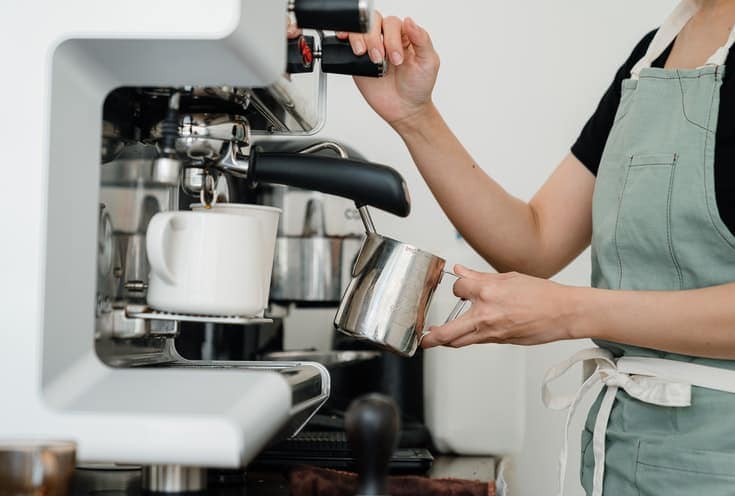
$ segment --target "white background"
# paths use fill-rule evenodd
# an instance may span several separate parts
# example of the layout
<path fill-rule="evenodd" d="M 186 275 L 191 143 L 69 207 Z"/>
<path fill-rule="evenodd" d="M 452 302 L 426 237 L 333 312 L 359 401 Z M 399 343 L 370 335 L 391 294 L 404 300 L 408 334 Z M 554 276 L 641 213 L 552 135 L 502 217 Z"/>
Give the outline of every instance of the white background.
<path fill-rule="evenodd" d="M 642 36 L 661 23 L 674 4 L 673 0 L 583 0 L 516 2 L 461 0 L 450 2 L 419 0 L 376 0 L 376 6 L 387 15 L 411 16 L 431 33 L 443 62 L 434 100 L 453 129 L 474 156 L 477 162 L 514 195 L 528 200 L 565 155 L 619 67 Z M 393 166 L 405 176 L 413 198 L 413 212 L 407 220 L 374 213 L 380 231 L 438 254 L 447 254 L 456 244 L 455 232 L 423 183 L 401 141 L 365 104 L 349 78 L 331 77 L 329 92 L 329 113 L 326 130 L 322 134 L 357 147 L 369 160 Z M 561 443 L 564 414 L 545 410 L 540 401 L 540 384 L 545 369 L 589 342 L 554 344 L 527 350 L 526 428 L 524 450 L 515 460 L 514 494 L 526 496 L 548 495 L 555 493 L 557 458 Z M 576 285 L 589 285 L 589 252 L 585 253 L 556 279 L 561 282 Z M 583 495 L 578 482 L 578 451 L 580 418 L 572 435 L 568 495 Z M 580 377 L 575 377 L 565 385 L 574 387 Z"/>

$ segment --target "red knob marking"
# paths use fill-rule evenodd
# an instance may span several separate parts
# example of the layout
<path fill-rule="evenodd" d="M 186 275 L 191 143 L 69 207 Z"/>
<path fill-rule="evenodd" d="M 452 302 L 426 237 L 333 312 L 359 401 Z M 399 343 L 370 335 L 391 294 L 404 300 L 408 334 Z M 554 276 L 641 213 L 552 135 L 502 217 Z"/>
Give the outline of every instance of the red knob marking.
<path fill-rule="evenodd" d="M 299 41 L 299 48 L 302 56 L 303 62 L 306 67 L 310 67 L 312 65 L 314 58 L 313 52 L 311 48 L 304 37 L 302 36 Z"/>

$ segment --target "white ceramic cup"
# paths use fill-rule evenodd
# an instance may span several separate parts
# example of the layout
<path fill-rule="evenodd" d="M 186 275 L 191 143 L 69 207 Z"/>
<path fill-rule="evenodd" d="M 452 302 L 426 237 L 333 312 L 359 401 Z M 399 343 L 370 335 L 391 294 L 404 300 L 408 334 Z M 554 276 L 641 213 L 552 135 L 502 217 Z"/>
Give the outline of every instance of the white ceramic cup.
<path fill-rule="evenodd" d="M 265 244 L 263 240 L 261 223 L 258 219 L 212 212 L 175 211 L 156 214 L 149 223 L 146 240 L 147 255 L 151 269 L 148 292 L 148 305 L 157 310 L 185 314 L 216 316 L 255 316 L 262 313 L 268 303 L 263 290 L 265 268 L 262 263 Z"/>
<path fill-rule="evenodd" d="M 217 203 L 210 208 L 206 208 L 201 204 L 197 204 L 191 205 L 192 210 L 196 212 L 211 212 L 234 215 L 255 219 L 261 221 L 262 233 L 262 244 L 263 248 L 261 261 L 264 269 L 263 282 L 264 300 L 268 303 L 275 253 L 275 249 L 279 222 L 282 210 L 278 208 L 258 205 L 246 204 Z"/>

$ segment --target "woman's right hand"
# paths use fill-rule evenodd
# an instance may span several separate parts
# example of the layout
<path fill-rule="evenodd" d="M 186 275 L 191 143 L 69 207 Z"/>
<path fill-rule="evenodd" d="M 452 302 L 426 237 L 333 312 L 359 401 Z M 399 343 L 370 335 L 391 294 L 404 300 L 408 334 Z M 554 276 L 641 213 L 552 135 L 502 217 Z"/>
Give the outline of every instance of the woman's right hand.
<path fill-rule="evenodd" d="M 402 122 L 419 116 L 433 108 L 432 95 L 440 64 L 439 56 L 435 50 L 428 32 L 419 26 L 410 17 L 403 20 L 396 17 L 383 18 L 376 10 L 371 32 L 366 34 L 337 33 L 340 39 L 349 39 L 354 53 L 359 56 L 367 53 L 373 62 L 378 63 L 387 58 L 391 66 L 383 78 L 375 78 L 355 77 L 357 86 L 371 107 L 387 122 L 394 127 Z"/>

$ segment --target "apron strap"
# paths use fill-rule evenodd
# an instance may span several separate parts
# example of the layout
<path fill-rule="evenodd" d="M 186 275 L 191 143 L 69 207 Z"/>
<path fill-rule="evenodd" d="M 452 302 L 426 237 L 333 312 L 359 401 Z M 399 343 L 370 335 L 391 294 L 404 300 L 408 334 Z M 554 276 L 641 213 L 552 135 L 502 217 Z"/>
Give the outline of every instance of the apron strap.
<path fill-rule="evenodd" d="M 639 79 L 641 71 L 646 68 L 650 68 L 655 60 L 659 57 L 676 38 L 684 27 L 700 8 L 701 0 L 682 0 L 672 12 L 658 31 L 648 48 L 646 55 L 635 65 L 631 72 L 632 79 Z"/>
<path fill-rule="evenodd" d="M 701 7 L 702 0 L 682 0 L 666 20 L 656 34 L 649 47 L 646 54 L 634 67 L 631 72 L 632 79 L 639 79 L 642 70 L 651 67 L 654 61 L 663 54 L 668 47 L 676 38 L 685 26 Z M 734 26 L 725 45 L 719 48 L 708 60 L 705 65 L 708 66 L 720 66 L 725 64 L 730 50 L 735 44 L 735 28 Z"/>
<path fill-rule="evenodd" d="M 735 25 L 731 31 L 727 44 L 717 50 L 708 61 L 706 65 L 710 65 L 719 66 L 725 65 L 728 56 L 731 48 L 735 45 Z"/>
<path fill-rule="evenodd" d="M 559 491 L 556 496 L 564 496 L 569 431 L 572 419 L 580 404 L 583 397 L 599 383 L 607 387 L 595 421 L 592 444 L 594 457 L 594 470 L 592 496 L 602 496 L 605 470 L 606 430 L 618 390 L 623 390 L 631 397 L 648 404 L 685 409 L 692 404 L 692 386 L 735 394 L 735 370 L 725 369 L 693 363 L 646 357 L 623 357 L 616 360 L 609 351 L 599 348 L 594 348 L 581 351 L 560 364 L 548 370 L 545 376 L 542 389 L 542 400 L 547 407 L 557 410 L 567 410 L 563 442 L 559 463 Z M 593 367 L 593 372 L 574 395 L 565 395 L 551 391 L 550 384 L 566 374 L 569 369 L 577 363 L 582 363 L 587 370 Z"/>
<path fill-rule="evenodd" d="M 559 461 L 559 487 L 557 496 L 564 496 L 570 425 L 582 399 L 600 382 L 608 387 L 597 415 L 593 434 L 594 472 L 592 496 L 602 496 L 604 478 L 605 456 L 605 436 L 609 419 L 618 390 L 622 389 L 635 398 L 647 403 L 673 407 L 685 407 L 691 405 L 691 383 L 672 380 L 661 379 L 656 376 L 642 375 L 631 375 L 633 370 L 639 373 L 678 377 L 687 375 L 692 369 L 692 364 L 663 360 L 652 363 L 647 359 L 630 359 L 622 358 L 616 361 L 609 351 L 599 348 L 594 348 L 578 352 L 569 359 L 548 370 L 545 376 L 542 389 L 542 400 L 547 407 L 557 410 L 567 410 L 563 443 Z M 589 371 L 591 365 L 595 370 L 574 395 L 567 395 L 551 392 L 550 384 L 564 375 L 575 363 L 583 363 Z M 718 385 L 722 382 L 735 383 L 735 371 L 720 371 L 717 383 L 706 382 L 710 385 Z M 711 368 L 696 370 L 698 378 L 703 375 L 707 378 Z M 627 366 L 621 369 L 620 362 Z"/>

